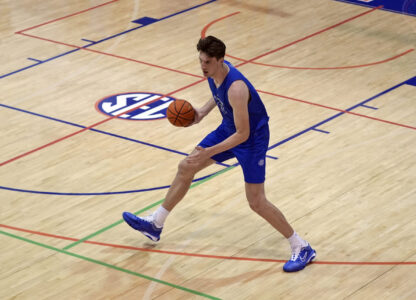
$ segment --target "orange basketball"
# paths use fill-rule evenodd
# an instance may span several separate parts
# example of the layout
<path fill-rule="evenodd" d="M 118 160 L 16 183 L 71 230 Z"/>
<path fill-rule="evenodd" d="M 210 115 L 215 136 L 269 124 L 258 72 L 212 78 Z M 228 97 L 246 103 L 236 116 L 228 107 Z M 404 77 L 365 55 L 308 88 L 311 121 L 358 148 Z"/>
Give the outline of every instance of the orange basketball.
<path fill-rule="evenodd" d="M 190 125 L 194 122 L 195 115 L 195 111 L 191 104 L 185 100 L 179 99 L 178 99 L 170 103 L 170 104 L 167 109 L 167 117 L 171 124 L 175 126 L 182 127 L 186 127 Z"/>

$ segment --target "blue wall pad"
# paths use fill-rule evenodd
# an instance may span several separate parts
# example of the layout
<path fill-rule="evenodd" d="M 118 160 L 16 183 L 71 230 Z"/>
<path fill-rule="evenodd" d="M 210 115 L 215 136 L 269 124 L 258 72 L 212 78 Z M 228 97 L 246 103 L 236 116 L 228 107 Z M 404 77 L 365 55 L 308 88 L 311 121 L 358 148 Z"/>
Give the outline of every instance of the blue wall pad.
<path fill-rule="evenodd" d="M 336 0 L 336 1 L 349 3 L 363 6 L 372 7 L 377 7 L 381 5 L 383 6 L 382 10 L 390 11 L 393 12 L 412 16 L 416 17 L 416 0 Z"/>

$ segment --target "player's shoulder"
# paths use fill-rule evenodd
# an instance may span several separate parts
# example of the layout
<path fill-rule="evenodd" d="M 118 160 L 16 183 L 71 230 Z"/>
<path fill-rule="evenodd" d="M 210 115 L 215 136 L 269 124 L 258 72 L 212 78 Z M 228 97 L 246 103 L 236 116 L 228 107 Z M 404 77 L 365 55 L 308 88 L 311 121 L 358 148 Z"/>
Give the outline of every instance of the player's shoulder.
<path fill-rule="evenodd" d="M 246 84 L 243 80 L 235 80 L 237 81 L 233 81 L 229 87 L 228 92 L 228 96 L 232 98 L 244 96 L 246 96 L 248 91 L 248 88 Z"/>

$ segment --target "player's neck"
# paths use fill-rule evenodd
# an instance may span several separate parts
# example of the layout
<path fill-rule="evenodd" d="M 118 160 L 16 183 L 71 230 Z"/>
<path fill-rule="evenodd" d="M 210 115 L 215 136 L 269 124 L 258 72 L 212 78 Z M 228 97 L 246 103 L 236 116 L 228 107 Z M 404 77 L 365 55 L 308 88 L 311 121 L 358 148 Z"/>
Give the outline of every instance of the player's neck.
<path fill-rule="evenodd" d="M 222 64 L 222 65 L 218 70 L 213 77 L 215 83 L 217 87 L 218 88 L 222 83 L 227 75 L 229 71 L 229 68 L 227 64 L 223 63 Z"/>

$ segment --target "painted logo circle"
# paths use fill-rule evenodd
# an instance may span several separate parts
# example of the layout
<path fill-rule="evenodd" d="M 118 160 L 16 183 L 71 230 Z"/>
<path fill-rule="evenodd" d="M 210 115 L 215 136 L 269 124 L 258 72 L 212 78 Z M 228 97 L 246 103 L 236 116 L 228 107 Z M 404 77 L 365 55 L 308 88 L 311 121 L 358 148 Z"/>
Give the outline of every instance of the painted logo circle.
<path fill-rule="evenodd" d="M 132 120 L 153 120 L 166 118 L 166 111 L 169 104 L 177 99 L 170 97 L 159 94 L 147 92 L 137 92 L 133 93 L 125 93 L 113 95 L 100 100 L 96 104 L 96 109 L 105 114 L 111 116 L 116 116 L 121 119 Z"/>

